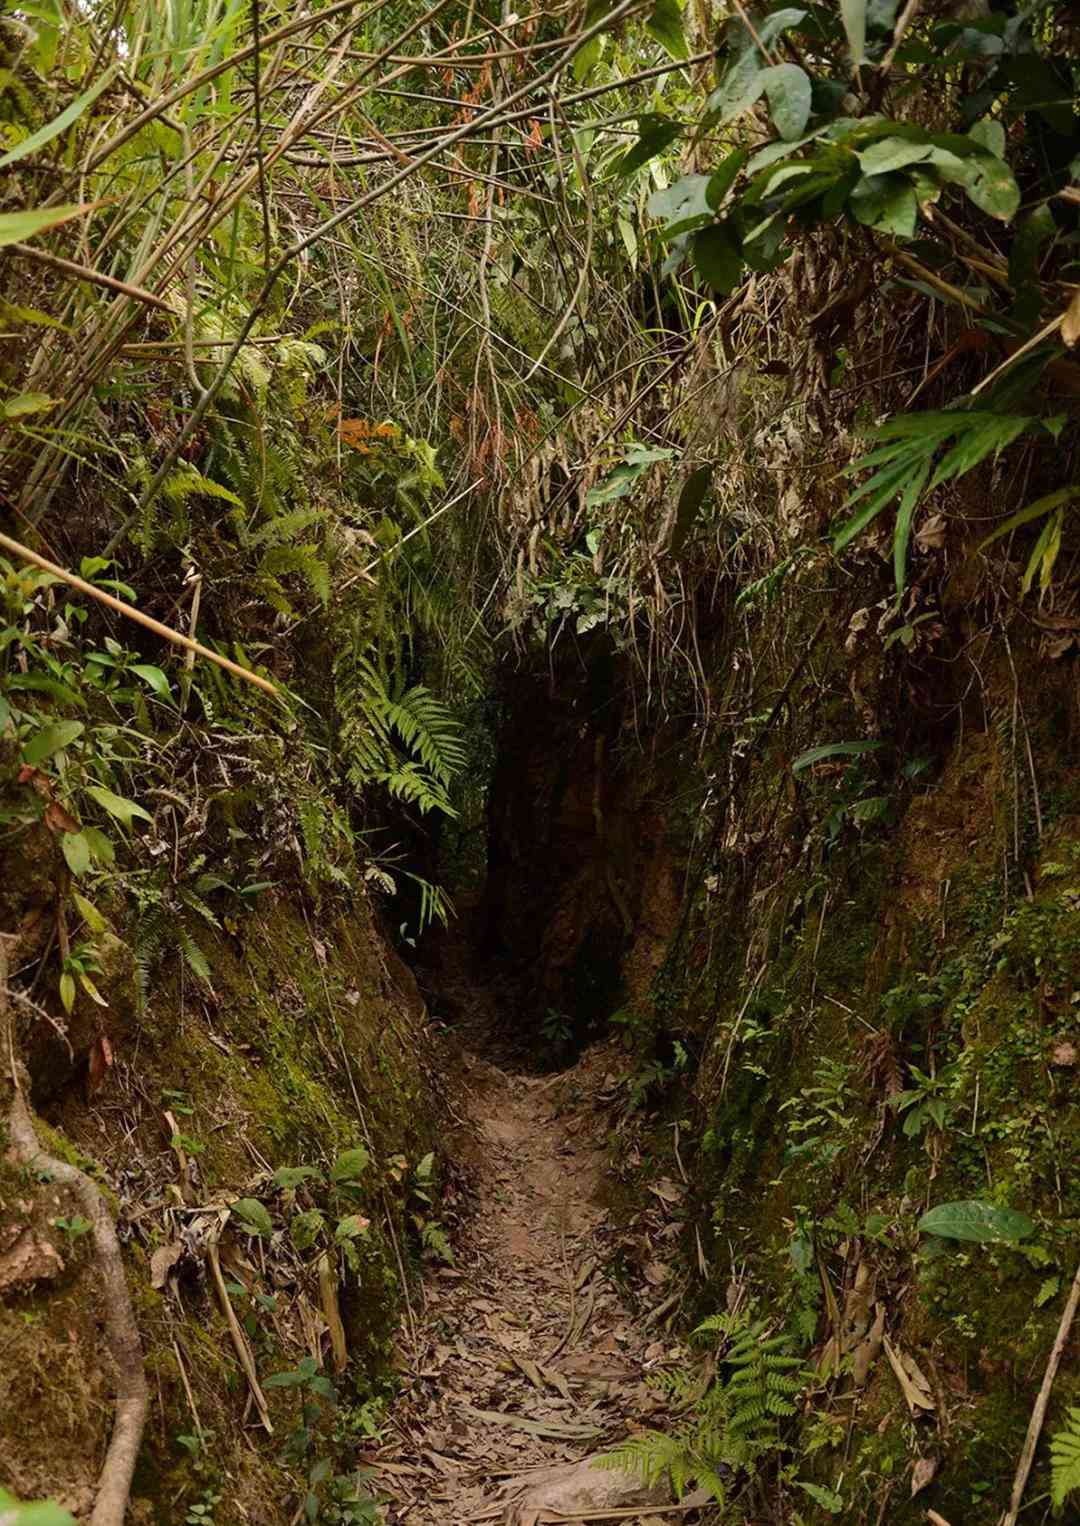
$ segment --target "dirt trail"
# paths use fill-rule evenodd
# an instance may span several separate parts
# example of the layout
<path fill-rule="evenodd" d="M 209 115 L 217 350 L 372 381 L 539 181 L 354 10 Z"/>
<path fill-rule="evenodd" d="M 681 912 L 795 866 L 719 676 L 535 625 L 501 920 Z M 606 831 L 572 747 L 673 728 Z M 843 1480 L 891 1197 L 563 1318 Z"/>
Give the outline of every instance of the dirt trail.
<path fill-rule="evenodd" d="M 567 1467 L 658 1419 L 659 1402 L 643 1375 L 674 1354 L 640 1310 L 633 1314 L 606 1272 L 615 1236 L 602 1203 L 615 1050 L 597 1045 L 565 1074 L 544 1078 L 510 1073 L 483 1059 L 466 1055 L 462 1085 L 455 1103 L 475 1144 L 469 1174 L 478 1205 L 456 1242 L 457 1265 L 428 1277 L 409 1381 L 394 1411 L 393 1438 L 372 1460 L 394 1526 L 462 1526 L 471 1522 L 581 1521 L 590 1507 L 620 1507 L 622 1522 L 651 1526 L 697 1518 L 694 1512 L 669 1513 L 664 1495 L 640 1490 L 636 1481 L 586 1466 L 570 1478 Z M 655 1234 L 671 1236 L 680 1187 L 666 1182 L 649 1217 Z M 655 1261 L 653 1275 L 662 1283 L 667 1268 Z M 662 1285 L 651 1291 L 658 1305 L 667 1291 Z"/>

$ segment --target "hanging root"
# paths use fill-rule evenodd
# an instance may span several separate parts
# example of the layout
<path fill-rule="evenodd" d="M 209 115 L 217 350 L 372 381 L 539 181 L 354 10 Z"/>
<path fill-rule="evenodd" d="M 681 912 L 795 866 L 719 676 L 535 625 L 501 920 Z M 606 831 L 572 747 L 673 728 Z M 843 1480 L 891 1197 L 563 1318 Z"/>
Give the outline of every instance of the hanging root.
<path fill-rule="evenodd" d="M 116 1407 L 113 1429 L 100 1477 L 89 1526 L 123 1526 L 133 1474 L 147 1415 L 149 1400 L 142 1348 L 113 1222 L 99 1189 L 83 1171 L 44 1152 L 37 1141 L 25 1095 L 23 1070 L 15 1051 L 14 1021 L 7 986 L 9 952 L 15 940 L 0 934 L 0 1041 L 12 1095 L 7 1117 L 9 1156 L 16 1164 L 42 1172 L 71 1189 L 92 1226 L 95 1257 L 105 1313 L 106 1338 L 113 1360 L 116 1382 Z"/>

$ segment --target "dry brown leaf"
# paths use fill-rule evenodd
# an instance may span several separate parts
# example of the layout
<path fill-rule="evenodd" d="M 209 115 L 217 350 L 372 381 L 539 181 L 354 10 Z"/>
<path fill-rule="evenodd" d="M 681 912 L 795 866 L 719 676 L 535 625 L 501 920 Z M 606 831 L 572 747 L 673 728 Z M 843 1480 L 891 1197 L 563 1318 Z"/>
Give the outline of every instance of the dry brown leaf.
<path fill-rule="evenodd" d="M 57 801 L 53 799 L 47 804 L 43 817 L 43 822 L 48 829 L 55 834 L 64 833 L 76 833 L 82 830 L 80 822 Z"/>
<path fill-rule="evenodd" d="M 915 541 L 919 550 L 924 552 L 943 548 L 946 538 L 947 522 L 944 516 L 940 514 L 933 514 L 926 519 L 915 533 Z"/>
<path fill-rule="evenodd" d="M 113 1062 L 112 1046 L 107 1036 L 101 1034 L 94 1045 L 89 1056 L 89 1089 L 92 1094 L 99 1088 Z"/>
<path fill-rule="evenodd" d="M 901 1352 L 889 1341 L 888 1337 L 883 1337 L 883 1344 L 885 1352 L 913 1416 L 918 1416 L 921 1412 L 934 1410 L 936 1405 L 927 1380 L 912 1357 Z"/>
<path fill-rule="evenodd" d="M 862 1387 L 867 1380 L 869 1373 L 881 1350 L 884 1332 L 885 1316 L 885 1306 L 878 1303 L 873 1324 L 865 1339 L 855 1349 L 852 1356 L 852 1375 L 855 1386 Z"/>
<path fill-rule="evenodd" d="M 150 1259 L 151 1287 L 159 1291 L 166 1286 L 169 1273 L 183 1255 L 183 1247 L 179 1242 L 173 1241 L 156 1249 L 152 1254 Z"/>
<path fill-rule="evenodd" d="M 913 1497 L 932 1482 L 935 1476 L 938 1464 L 937 1459 L 928 1457 L 921 1457 L 916 1460 L 912 1470 L 911 1485 L 911 1497 Z"/>
<path fill-rule="evenodd" d="M 1061 328 L 1061 337 L 1065 344 L 1070 348 L 1074 346 L 1080 337 L 1080 289 L 1076 289 L 1063 318 Z"/>

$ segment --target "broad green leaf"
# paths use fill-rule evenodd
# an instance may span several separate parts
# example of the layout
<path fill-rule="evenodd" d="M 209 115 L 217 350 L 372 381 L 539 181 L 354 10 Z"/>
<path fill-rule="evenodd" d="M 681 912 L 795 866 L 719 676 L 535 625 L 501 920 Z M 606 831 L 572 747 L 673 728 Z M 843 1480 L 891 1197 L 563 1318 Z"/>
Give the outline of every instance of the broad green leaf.
<path fill-rule="evenodd" d="M 273 1226 L 269 1213 L 263 1204 L 254 1198 L 242 1198 L 231 1205 L 231 1213 L 239 1219 L 248 1231 L 261 1237 L 268 1237 L 272 1234 Z"/>
<path fill-rule="evenodd" d="M 1047 204 L 1035 208 L 1018 222 L 1009 252 L 1009 282 L 1015 294 L 1012 316 L 1020 323 L 1035 325 L 1041 312 L 1042 295 L 1039 277 L 1040 252 L 1043 244 L 1057 233 L 1055 217 Z"/>
<path fill-rule="evenodd" d="M 66 204 L 48 208 L 40 208 L 0 214 L 0 247 L 25 241 L 48 229 L 91 211 L 95 204 Z"/>
<path fill-rule="evenodd" d="M 706 200 L 715 211 L 719 209 L 741 170 L 746 165 L 749 152 L 745 147 L 734 151 L 725 158 L 711 176 L 706 189 Z"/>
<path fill-rule="evenodd" d="M 683 177 L 670 186 L 654 192 L 648 200 L 647 209 L 650 215 L 666 224 L 661 231 L 661 236 L 666 242 L 678 234 L 704 226 L 713 220 L 713 208 L 707 195 L 711 177 L 697 174 Z"/>
<path fill-rule="evenodd" d="M 321 1172 L 318 1168 L 311 1166 L 301 1166 L 297 1167 L 281 1167 L 273 1173 L 272 1182 L 278 1187 L 284 1189 L 294 1188 L 307 1180 L 321 1177 Z"/>
<path fill-rule="evenodd" d="M 579 84 L 583 82 L 600 61 L 603 55 L 604 47 L 604 38 L 601 33 L 592 38 L 578 50 L 573 59 L 572 66 L 572 72 L 575 82 Z"/>
<path fill-rule="evenodd" d="M 107 927 L 106 920 L 93 904 L 78 892 L 73 890 L 72 897 L 78 911 L 86 922 L 91 931 L 97 934 L 103 933 Z"/>
<path fill-rule="evenodd" d="M 737 118 L 752 107 L 760 97 L 764 89 L 765 68 L 756 51 L 747 50 L 727 71 L 719 86 L 709 96 L 707 106 L 709 118 L 721 124 Z"/>
<path fill-rule="evenodd" d="M 71 1013 L 73 1009 L 76 996 L 76 987 L 73 975 L 65 970 L 60 976 L 59 985 L 59 992 L 62 1004 L 66 1012 Z"/>
<path fill-rule="evenodd" d="M 781 63 L 765 70 L 761 77 L 773 122 L 781 137 L 787 141 L 797 139 L 803 133 L 811 112 L 812 98 L 811 82 L 805 71 L 795 64 Z"/>
<path fill-rule="evenodd" d="M 4 169 L 30 155 L 72 126 L 89 106 L 94 102 L 113 81 L 117 66 L 113 65 L 106 69 L 90 88 L 71 102 L 69 106 L 50 122 L 29 136 L 0 158 L 0 169 Z"/>
<path fill-rule="evenodd" d="M 356 1181 L 364 1174 L 370 1162 L 369 1152 L 361 1145 L 340 1153 L 335 1161 L 331 1171 L 331 1178 L 336 1183 L 344 1183 Z"/>
<path fill-rule="evenodd" d="M 81 972 L 78 977 L 80 985 L 96 1004 L 104 1008 L 108 1008 L 108 1002 L 102 995 L 90 977 L 85 972 Z"/>
<path fill-rule="evenodd" d="M 681 9 L 678 0 L 658 0 L 646 24 L 646 29 L 651 36 L 662 45 L 672 58 L 678 61 L 686 60 L 689 54 L 684 32 Z"/>
<path fill-rule="evenodd" d="M 893 136 L 876 141 L 857 155 L 861 169 L 867 175 L 884 174 L 927 159 L 932 151 L 932 145 L 928 142 L 914 142 L 904 137 Z"/>
<path fill-rule="evenodd" d="M 85 791 L 107 812 L 125 825 L 130 825 L 135 818 L 152 823 L 152 816 L 142 807 L 136 803 L 118 795 L 102 786 L 88 784 Z"/>
<path fill-rule="evenodd" d="M 335 1231 L 335 1239 L 339 1241 L 355 1238 L 366 1233 L 370 1225 L 370 1221 L 361 1215 L 355 1214 L 343 1217 L 337 1224 Z"/>
<path fill-rule="evenodd" d="M 88 840 L 84 832 L 66 832 L 61 835 L 60 843 L 62 853 L 69 868 L 74 875 L 81 876 L 89 869 L 91 862 L 91 852 Z"/>
<path fill-rule="evenodd" d="M 866 0 L 840 0 L 841 15 L 853 64 L 857 69 L 865 60 L 866 16 Z"/>
<path fill-rule="evenodd" d="M 970 138 L 997 158 L 1003 160 L 1005 156 L 1006 139 L 1005 128 L 1001 122 L 988 116 L 973 124 L 968 134 Z"/>
<path fill-rule="evenodd" d="M 1029 1237 L 1035 1232 L 1035 1225 L 1027 1215 L 1012 1209 L 999 1207 L 983 1201 L 962 1201 L 942 1204 L 930 1210 L 919 1219 L 917 1227 L 920 1232 L 944 1238 L 977 1243 L 1014 1243 Z"/>
<path fill-rule="evenodd" d="M 727 223 L 717 223 L 696 233 L 692 240 L 692 250 L 695 267 L 703 279 L 710 287 L 726 296 L 738 285 L 743 269 L 743 263 L 738 240 Z"/>
<path fill-rule="evenodd" d="M 115 849 L 111 840 L 96 827 L 86 826 L 83 831 L 94 860 L 105 867 L 111 867 L 115 862 Z"/>
<path fill-rule="evenodd" d="M 134 673 L 144 680 L 158 697 L 171 701 L 171 688 L 167 676 L 159 667 L 149 664 L 131 664 L 129 671 Z"/>
<path fill-rule="evenodd" d="M 1010 221 L 1020 205 L 1020 191 L 1014 176 L 1006 164 L 991 153 L 978 151 L 968 155 L 961 155 L 948 148 L 934 146 L 928 158 L 945 180 L 960 185 L 973 203 L 988 214 L 1003 221 Z"/>
<path fill-rule="evenodd" d="M 60 721 L 41 729 L 23 748 L 23 762 L 36 766 L 57 752 L 65 748 L 82 735 L 85 728 L 83 723 L 74 721 Z"/>
<path fill-rule="evenodd" d="M 637 117 L 637 124 L 639 135 L 638 141 L 617 161 L 616 174 L 625 176 L 640 168 L 676 140 L 684 131 L 682 124 L 662 114 L 650 113 Z"/>
<path fill-rule="evenodd" d="M 57 401 L 44 393 L 24 393 L 5 401 L 0 409 L 0 413 L 4 418 L 11 419 L 46 412 L 57 406 Z"/>
<path fill-rule="evenodd" d="M 855 187 L 849 199 L 850 210 L 855 219 L 863 225 L 904 238 L 914 237 L 918 209 L 914 188 L 904 176 L 897 174 L 865 176 Z"/>
<path fill-rule="evenodd" d="M 284 1371 L 270 1375 L 263 1380 L 263 1386 L 267 1388 L 283 1388 L 301 1386 L 309 1381 L 309 1375 L 298 1369 Z"/>
<path fill-rule="evenodd" d="M 792 771 L 798 773 L 821 761 L 836 757 L 849 757 L 860 756 L 881 748 L 885 744 L 878 740 L 855 741 L 820 744 L 805 751 L 796 758 L 792 764 Z"/>
<path fill-rule="evenodd" d="M 309 1249 L 315 1244 L 325 1224 L 323 1216 L 318 1210 L 313 1209 L 294 1216 L 290 1222 L 289 1233 L 295 1247 L 301 1252 Z"/>

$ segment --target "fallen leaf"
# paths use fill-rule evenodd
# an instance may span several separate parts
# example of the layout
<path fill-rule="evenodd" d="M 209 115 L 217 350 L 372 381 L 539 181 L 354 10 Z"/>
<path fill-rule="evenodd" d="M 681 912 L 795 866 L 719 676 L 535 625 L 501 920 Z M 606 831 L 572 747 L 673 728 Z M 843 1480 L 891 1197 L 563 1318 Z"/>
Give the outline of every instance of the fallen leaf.
<path fill-rule="evenodd" d="M 159 1247 L 152 1253 L 150 1260 L 151 1282 L 152 1288 L 159 1290 L 165 1287 L 169 1273 L 183 1255 L 183 1247 L 176 1241 Z"/>
<path fill-rule="evenodd" d="M 926 1378 L 912 1358 L 895 1347 L 885 1336 L 882 1345 L 913 1416 L 918 1416 L 919 1412 L 935 1410 L 936 1405 Z"/>
<path fill-rule="evenodd" d="M 932 1482 L 937 1470 L 937 1459 L 927 1457 L 921 1457 L 916 1460 L 912 1470 L 911 1485 L 911 1497 L 913 1497 Z"/>
<path fill-rule="evenodd" d="M 918 549 L 924 552 L 943 548 L 946 538 L 947 521 L 942 514 L 933 514 L 926 519 L 917 531 L 914 538 Z"/>
<path fill-rule="evenodd" d="M 96 1091 L 101 1084 L 108 1070 L 113 1065 L 113 1056 L 112 1049 L 109 1039 L 104 1035 L 100 1035 L 91 1050 L 89 1060 L 89 1088 L 91 1092 Z"/>
<path fill-rule="evenodd" d="M 50 801 L 46 807 L 43 817 L 43 822 L 48 829 L 55 834 L 63 832 L 70 833 L 76 833 L 82 830 L 80 822 L 55 799 Z"/>
<path fill-rule="evenodd" d="M 857 1345 L 852 1354 L 852 1375 L 855 1385 L 860 1387 L 864 1385 L 871 1369 L 881 1352 L 885 1319 L 885 1306 L 878 1303 L 873 1324 L 864 1340 Z"/>

